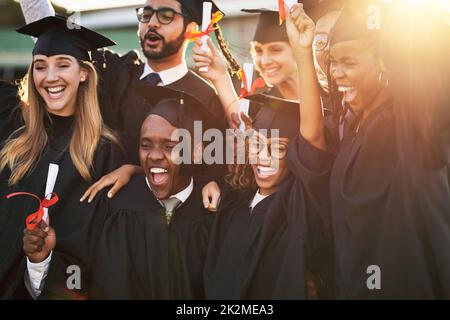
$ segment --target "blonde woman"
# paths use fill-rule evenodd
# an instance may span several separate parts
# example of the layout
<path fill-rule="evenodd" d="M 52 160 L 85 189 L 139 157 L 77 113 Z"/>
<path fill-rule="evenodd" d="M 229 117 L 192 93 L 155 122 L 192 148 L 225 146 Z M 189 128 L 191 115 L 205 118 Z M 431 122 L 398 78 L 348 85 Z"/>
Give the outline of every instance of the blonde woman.
<path fill-rule="evenodd" d="M 90 57 L 90 50 L 114 44 L 111 40 L 83 27 L 68 29 L 69 24 L 64 17 L 45 17 L 21 28 L 18 32 L 38 38 L 33 51 L 33 60 L 27 74 L 16 86 L 4 83 L 0 84 L 0 149 L 0 256 L 0 297 L 5 298 L 21 298 L 28 297 L 24 285 L 25 266 L 29 265 L 25 283 L 32 297 L 36 297 L 41 279 L 33 278 L 33 268 L 40 267 L 33 263 L 45 261 L 50 256 L 40 251 L 26 261 L 22 249 L 22 233 L 26 217 L 37 210 L 39 204 L 33 197 L 16 196 L 6 200 L 6 195 L 16 192 L 29 192 L 43 199 L 50 162 L 59 165 L 59 172 L 54 189 L 59 198 L 58 202 L 49 208 L 49 221 L 37 224 L 35 243 L 23 243 L 24 252 L 54 240 L 55 231 L 60 239 L 53 253 L 68 252 L 80 258 L 84 255 L 83 235 L 88 231 L 86 227 L 91 215 L 91 206 L 80 204 L 79 200 L 84 190 L 94 181 L 117 167 L 119 162 L 115 136 L 103 123 L 97 99 L 97 74 Z M 55 275 L 59 275 L 58 266 L 51 264 Z M 61 270 L 63 276 L 66 270 Z"/>

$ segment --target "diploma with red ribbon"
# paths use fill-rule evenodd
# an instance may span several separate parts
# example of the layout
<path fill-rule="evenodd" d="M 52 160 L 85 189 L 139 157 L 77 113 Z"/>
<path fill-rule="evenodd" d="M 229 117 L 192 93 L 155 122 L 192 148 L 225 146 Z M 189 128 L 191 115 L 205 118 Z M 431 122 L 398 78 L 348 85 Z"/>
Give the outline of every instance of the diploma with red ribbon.
<path fill-rule="evenodd" d="M 265 81 L 261 78 L 257 78 L 253 83 L 253 77 L 254 65 L 250 63 L 245 63 L 242 70 L 240 74 L 242 81 L 240 95 L 239 97 L 240 101 L 240 111 L 247 115 L 248 115 L 249 105 L 250 101 L 244 98 L 253 94 L 256 89 L 265 87 Z M 240 130 L 243 131 L 245 130 L 245 125 L 241 118 L 239 113 L 240 122 L 241 120 L 240 126 Z"/>
<path fill-rule="evenodd" d="M 26 219 L 26 225 L 27 229 L 32 230 L 43 220 L 47 222 L 48 212 L 48 208 L 52 206 L 57 203 L 59 199 L 56 193 L 53 192 L 59 170 L 59 166 L 50 162 L 48 171 L 45 192 L 45 196 L 42 200 L 36 195 L 31 193 L 25 192 L 18 192 L 7 195 L 7 199 L 17 196 L 24 195 L 31 196 L 39 201 L 39 209 L 35 212 L 29 215 Z"/>
<path fill-rule="evenodd" d="M 208 18 L 208 23 L 207 21 L 203 28 L 203 24 L 202 26 L 202 31 L 198 31 L 186 32 L 185 34 L 185 38 L 191 41 L 195 41 L 202 38 L 202 37 L 207 36 L 218 28 L 216 24 L 223 18 L 223 14 L 219 11 L 218 11 L 212 15 L 214 16 Z M 208 15 L 205 16 L 205 20 L 207 16 Z"/>

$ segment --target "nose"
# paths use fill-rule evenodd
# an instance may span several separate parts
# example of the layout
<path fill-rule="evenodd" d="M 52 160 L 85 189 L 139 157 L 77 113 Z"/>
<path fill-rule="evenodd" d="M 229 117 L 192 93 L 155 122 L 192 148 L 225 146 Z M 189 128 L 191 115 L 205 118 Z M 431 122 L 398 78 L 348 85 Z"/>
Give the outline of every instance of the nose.
<path fill-rule="evenodd" d="M 270 166 L 271 162 L 271 156 L 269 152 L 268 147 L 266 144 L 264 147 L 262 147 L 258 155 L 258 161 L 261 165 Z"/>
<path fill-rule="evenodd" d="M 261 65 L 262 67 L 266 67 L 270 65 L 273 61 L 270 55 L 271 54 L 263 53 L 261 56 Z"/>
<path fill-rule="evenodd" d="M 155 29 L 159 27 L 159 21 L 157 17 L 157 11 L 153 12 L 151 17 L 148 23 L 147 24 L 148 29 Z"/>
<path fill-rule="evenodd" d="M 159 147 L 153 147 L 148 151 L 147 158 L 152 161 L 155 162 L 163 160 L 165 156 L 164 155 L 164 154 Z"/>
<path fill-rule="evenodd" d="M 57 69 L 55 67 L 51 66 L 49 66 L 47 70 L 48 70 L 47 74 L 46 75 L 46 80 L 52 82 L 57 81 L 59 79 L 59 75 Z"/>
<path fill-rule="evenodd" d="M 341 79 L 345 77 L 345 74 L 341 67 L 338 65 L 331 65 L 330 68 L 330 73 L 334 80 L 335 79 Z"/>

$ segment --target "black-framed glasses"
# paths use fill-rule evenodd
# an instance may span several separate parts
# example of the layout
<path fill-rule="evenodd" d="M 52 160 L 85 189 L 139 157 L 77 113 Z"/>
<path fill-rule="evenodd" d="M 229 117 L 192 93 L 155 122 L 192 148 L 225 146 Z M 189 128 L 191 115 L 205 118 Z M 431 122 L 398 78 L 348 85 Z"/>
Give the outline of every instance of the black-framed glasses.
<path fill-rule="evenodd" d="M 154 13 L 156 13 L 157 18 L 160 23 L 166 25 L 171 23 L 175 19 L 176 15 L 179 15 L 187 18 L 189 17 L 182 13 L 178 12 L 171 8 L 164 7 L 157 9 L 155 9 L 149 6 L 142 7 L 136 8 L 137 17 L 140 23 L 148 23 L 151 19 Z"/>
<path fill-rule="evenodd" d="M 314 50 L 318 51 L 322 51 L 326 49 L 328 45 L 329 39 L 328 34 L 324 33 L 319 33 L 314 36 L 313 45 Z"/>

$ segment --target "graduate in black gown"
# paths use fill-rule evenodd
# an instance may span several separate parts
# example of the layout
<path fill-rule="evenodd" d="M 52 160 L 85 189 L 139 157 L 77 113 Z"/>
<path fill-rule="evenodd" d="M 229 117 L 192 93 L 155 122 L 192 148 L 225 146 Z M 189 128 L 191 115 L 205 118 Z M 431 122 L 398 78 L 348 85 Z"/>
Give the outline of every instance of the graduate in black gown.
<path fill-rule="evenodd" d="M 117 196 L 110 200 L 103 193 L 95 209 L 96 220 L 92 222 L 88 241 L 91 248 L 92 258 L 82 261 L 75 256 L 65 255 L 55 255 L 51 262 L 42 298 L 61 298 L 62 289 L 58 284 L 65 275 L 53 273 L 54 268 L 59 269 L 59 265 L 76 264 L 82 266 L 84 279 L 80 289 L 68 293 L 70 298 L 77 298 L 81 294 L 88 299 L 201 299 L 205 298 L 202 275 L 210 229 L 214 216 L 207 212 L 201 201 L 201 186 L 198 182 L 196 175 L 202 173 L 203 165 L 178 164 L 171 154 L 179 142 L 173 134 L 179 128 L 185 129 L 192 135 L 194 131 L 194 121 L 201 121 L 204 129 L 212 128 L 215 121 L 214 116 L 196 99 L 186 94 L 162 87 L 158 87 L 150 94 L 146 90 L 145 95 L 154 106 L 143 124 L 141 132 L 140 159 L 145 176 L 135 176 Z M 201 144 L 196 147 L 189 141 L 190 149 L 183 149 L 183 155 L 189 159 L 194 149 L 200 150 Z"/>
<path fill-rule="evenodd" d="M 260 109 L 252 125 L 256 130 L 267 129 L 269 134 L 259 131 L 262 135 L 259 140 L 250 139 L 248 152 L 253 158 L 253 163 L 227 177 L 228 185 L 223 187 L 223 194 L 211 234 L 204 275 L 207 299 L 307 299 L 306 275 L 308 270 L 321 278 L 322 285 L 324 280 L 330 280 L 331 260 L 331 245 L 330 222 L 326 216 L 321 216 L 323 199 L 319 198 L 309 198 L 305 188 L 309 181 L 299 175 L 298 150 L 289 144 L 298 134 L 299 126 L 299 118 L 298 103 L 264 95 L 257 95 L 249 97 L 260 105 Z M 278 130 L 279 136 L 271 135 L 273 129 Z M 327 192 L 322 194 L 326 198 Z M 325 296 L 324 289 L 321 296 Z"/>
<path fill-rule="evenodd" d="M 420 11 L 421 26 L 414 26 L 418 12 L 414 14 L 404 7 L 388 19 L 386 15 L 368 25 L 367 7 L 374 1 L 356 1 L 345 8 L 332 31 L 330 41 L 330 73 L 336 88 L 343 92 L 343 104 L 346 109 L 350 108 L 355 116 L 345 127 L 343 139 L 327 139 L 327 134 L 323 134 L 323 123 L 310 117 L 311 124 L 316 122 L 317 128 L 303 131 L 296 142 L 300 151 L 302 172 L 308 171 L 316 175 L 317 184 L 329 175 L 330 205 L 335 246 L 337 297 L 351 299 L 385 298 L 389 299 L 450 298 L 450 262 L 448 251 L 450 244 L 450 196 L 448 178 L 449 131 L 448 90 L 441 90 L 448 77 L 448 48 L 440 49 L 432 48 L 430 37 L 448 38 L 449 27 L 438 19 L 431 22 L 431 10 Z M 297 20 L 301 38 L 306 39 L 310 24 L 306 17 Z M 312 115 L 311 103 L 302 103 L 301 113 Z M 380 47 L 380 26 L 386 36 L 384 45 Z M 304 96 L 302 100 L 311 102 L 311 97 Z M 418 64 L 429 65 L 423 69 Z M 319 133 L 314 140 L 314 130 Z M 320 110 L 316 102 L 315 111 Z"/>
<path fill-rule="evenodd" d="M 26 293 L 23 289 L 26 260 L 22 248 L 22 240 L 25 218 L 39 207 L 37 201 L 31 197 L 21 196 L 6 199 L 6 195 L 15 192 L 30 192 L 42 199 L 44 195 L 48 171 L 50 162 L 59 165 L 59 172 L 54 189 L 59 198 L 58 202 L 48 209 L 51 224 L 58 233 L 59 241 L 55 250 L 79 255 L 83 254 L 85 244 L 79 241 L 92 215 L 91 206 L 80 204 L 79 199 L 86 187 L 94 180 L 120 165 L 120 154 L 114 134 L 103 124 L 96 96 L 97 75 L 90 61 L 90 51 L 114 43 L 110 40 L 84 27 L 74 30 L 67 29 L 67 20 L 60 17 L 49 17 L 20 28 L 17 32 L 38 37 L 33 52 L 33 62 L 26 77 L 21 82 L 19 86 L 4 83 L 0 85 L 1 105 L 1 118 L 0 123 L 2 135 L 0 143 L 0 240 L 0 294 L 2 298 L 26 297 Z M 40 259 L 34 255 L 29 262 Z"/>

